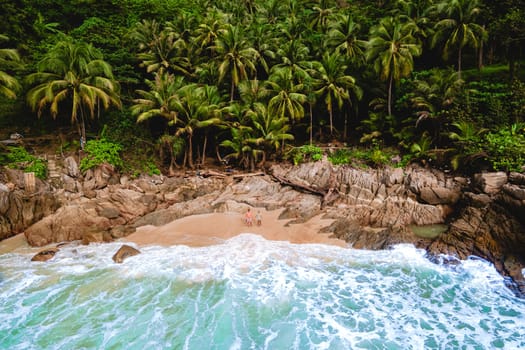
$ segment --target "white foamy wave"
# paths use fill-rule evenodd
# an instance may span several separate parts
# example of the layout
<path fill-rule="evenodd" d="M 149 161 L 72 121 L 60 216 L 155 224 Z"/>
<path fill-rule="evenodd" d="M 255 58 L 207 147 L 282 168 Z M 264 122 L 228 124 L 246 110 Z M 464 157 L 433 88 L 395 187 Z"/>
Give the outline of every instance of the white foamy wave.
<path fill-rule="evenodd" d="M 408 349 L 435 348 L 525 348 L 525 302 L 505 291 L 502 278 L 488 262 L 478 259 L 468 259 L 455 268 L 434 264 L 425 259 L 425 252 L 410 245 L 399 245 L 384 251 L 357 250 L 317 244 L 300 245 L 266 240 L 257 235 L 243 234 L 215 246 L 192 248 L 184 246 L 139 248 L 141 254 L 127 258 L 121 265 L 110 259 L 122 243 L 63 247 L 51 261 L 31 264 L 29 255 L 12 254 L 0 255 L 0 347 L 15 349 L 50 348 L 121 348 L 242 349 L 246 348 L 279 349 L 399 348 Z"/>

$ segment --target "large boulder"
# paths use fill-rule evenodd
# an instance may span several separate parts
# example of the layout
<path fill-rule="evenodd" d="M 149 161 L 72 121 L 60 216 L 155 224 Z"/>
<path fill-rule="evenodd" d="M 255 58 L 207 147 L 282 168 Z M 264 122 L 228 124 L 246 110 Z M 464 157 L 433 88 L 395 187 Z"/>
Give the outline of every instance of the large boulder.
<path fill-rule="evenodd" d="M 113 255 L 112 259 L 117 263 L 122 263 L 126 258 L 140 254 L 140 251 L 128 245 L 122 245 L 117 252 Z"/>
<path fill-rule="evenodd" d="M 29 244 L 33 246 L 42 246 L 54 242 L 81 240 L 86 233 L 96 231 L 107 231 L 111 226 L 109 219 L 99 216 L 94 208 L 91 208 L 78 204 L 61 207 L 53 214 L 48 216 L 26 229 L 25 236 Z"/>
<path fill-rule="evenodd" d="M 31 261 L 42 262 L 44 262 L 49 260 L 53 258 L 59 250 L 58 248 L 54 247 L 49 247 L 51 248 L 47 248 L 40 251 L 32 257 Z"/>
<path fill-rule="evenodd" d="M 64 166 L 65 174 L 70 177 L 72 178 L 76 178 L 80 176 L 80 172 L 78 164 L 75 159 L 75 158 L 70 156 L 64 159 Z"/>
<path fill-rule="evenodd" d="M 104 163 L 94 168 L 87 170 L 85 176 L 85 180 L 83 186 L 83 190 L 88 193 L 91 191 L 104 188 L 109 185 L 112 185 L 120 183 L 119 175 L 114 166 L 108 163 Z"/>

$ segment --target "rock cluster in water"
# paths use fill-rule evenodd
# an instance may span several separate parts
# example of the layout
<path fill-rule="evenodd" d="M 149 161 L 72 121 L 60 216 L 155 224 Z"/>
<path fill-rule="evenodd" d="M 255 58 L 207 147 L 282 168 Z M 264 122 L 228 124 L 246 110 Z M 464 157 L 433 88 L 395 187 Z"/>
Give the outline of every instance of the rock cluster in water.
<path fill-rule="evenodd" d="M 34 246 L 43 246 L 55 242 L 80 240 L 85 244 L 110 241 L 134 232 L 137 227 L 145 225 L 159 226 L 188 215 L 230 211 L 243 212 L 248 206 L 265 208 L 269 210 L 282 209 L 281 218 L 302 222 L 320 214 L 334 222 L 324 230 L 350 243 L 354 248 L 383 249 L 399 243 L 412 243 L 427 250 L 431 259 L 451 261 L 450 256 L 461 259 L 474 255 L 491 261 L 500 273 L 512 280 L 509 284 L 518 294 L 525 293 L 525 282 L 522 272 L 525 262 L 525 175 L 518 173 L 481 173 L 469 178 L 453 177 L 435 169 L 424 169 L 419 167 L 372 169 L 359 169 L 343 166 L 334 166 L 325 161 L 294 166 L 288 165 L 274 165 L 264 174 L 228 174 L 211 171 L 173 177 L 151 176 L 132 180 L 118 175 L 110 165 L 104 165 L 81 175 L 73 158 L 68 158 L 64 163 L 63 174 L 52 183 L 37 181 L 35 193 L 26 193 L 20 174 L 11 170 L 4 172 L 0 186 L 0 240 L 23 230 L 29 243 Z M 410 226 L 448 224 L 448 230 L 434 238 L 423 237 L 412 232 Z"/>

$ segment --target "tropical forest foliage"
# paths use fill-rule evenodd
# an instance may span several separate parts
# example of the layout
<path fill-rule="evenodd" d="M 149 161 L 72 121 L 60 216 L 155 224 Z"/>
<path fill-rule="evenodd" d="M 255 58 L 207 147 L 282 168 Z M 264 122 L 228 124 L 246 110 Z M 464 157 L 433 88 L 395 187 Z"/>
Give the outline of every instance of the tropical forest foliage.
<path fill-rule="evenodd" d="M 78 146 L 87 157 L 82 164 L 84 170 L 103 160 L 124 168 L 143 156 L 142 168 L 171 172 L 178 167 L 198 167 L 211 160 L 252 170 L 270 160 L 290 159 L 295 162 L 321 159 L 324 152 L 335 164 L 403 164 L 414 161 L 455 170 L 520 170 L 525 163 L 525 87 L 524 82 L 525 2 L 521 0 L 490 1 L 486 0 L 376 0 L 372 1 L 342 0 L 197 0 L 193 1 L 171 0 L 0 0 L 2 11 L 0 26 L 0 127 L 30 132 L 50 133 L 69 127 L 77 134 Z M 130 161 L 118 159 L 122 151 Z"/>

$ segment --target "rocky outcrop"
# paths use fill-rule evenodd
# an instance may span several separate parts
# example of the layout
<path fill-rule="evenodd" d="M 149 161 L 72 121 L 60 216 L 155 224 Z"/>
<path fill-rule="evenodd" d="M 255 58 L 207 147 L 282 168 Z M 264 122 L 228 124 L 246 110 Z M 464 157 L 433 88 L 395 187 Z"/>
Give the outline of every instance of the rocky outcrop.
<path fill-rule="evenodd" d="M 464 259 L 470 256 L 477 256 L 492 262 L 497 270 L 505 276 L 511 277 L 512 282 L 509 286 L 525 297 L 525 280 L 522 271 L 525 266 L 525 183 L 523 175 L 514 173 L 510 177 L 503 173 L 479 174 L 475 176 L 476 181 L 473 188 L 477 192 L 466 192 L 455 218 L 451 223 L 448 231 L 440 236 L 426 248 L 434 256 L 441 254 L 452 255 L 460 259 Z"/>
<path fill-rule="evenodd" d="M 36 186 L 34 191 L 27 191 L 24 182 L 23 173 L 19 171 L 10 169 L 6 169 L 0 178 L 0 240 L 7 238 L 24 231 L 29 226 L 56 211 L 60 205 L 60 201 L 56 196 L 52 189 L 49 185 L 36 178 Z"/>
<path fill-rule="evenodd" d="M 352 244 L 354 248 L 383 249 L 398 243 L 409 242 L 428 250 L 431 258 L 445 255 L 462 260 L 470 256 L 477 256 L 492 262 L 500 273 L 511 278 L 509 285 L 518 295 L 525 296 L 525 280 L 522 272 L 525 265 L 525 175 L 513 172 L 508 176 L 502 172 L 477 174 L 471 179 L 447 177 L 439 171 L 416 168 L 364 170 L 337 168 L 319 162 L 312 165 L 291 168 L 281 167 L 274 168 L 278 178 L 295 184 L 304 189 L 310 189 L 326 198 L 327 194 L 332 193 L 331 206 L 325 208 L 326 216 L 335 220 L 328 231 Z M 424 225 L 448 222 L 450 229 L 436 238 L 430 239 L 415 236 L 407 227 L 411 225 Z"/>
<path fill-rule="evenodd" d="M 329 162 L 323 161 L 298 166 L 274 165 L 266 175 L 235 176 L 213 172 L 168 178 L 160 176 L 144 177 L 134 180 L 119 178 L 111 167 L 105 166 L 94 170 L 83 179 L 76 175 L 73 161 L 69 161 L 64 187 L 54 192 L 62 206 L 47 204 L 43 201 L 32 204 L 43 212 L 23 208 L 28 199 L 9 198 L 17 191 L 23 192 L 19 182 L 13 181 L 9 188 L 5 183 L 0 189 L 0 227 L 6 226 L 4 217 L 9 217 L 23 229 L 38 218 L 45 217 L 24 230 L 29 244 L 41 246 L 54 242 L 78 240 L 86 244 L 93 242 L 104 242 L 125 236 L 143 225 L 163 225 L 184 216 L 214 212 L 244 212 L 247 207 L 263 207 L 269 210 L 282 209 L 280 218 L 300 223 L 320 214 L 334 222 L 323 230 L 347 241 L 355 248 L 384 249 L 398 243 L 413 243 L 418 247 L 427 249 L 431 258 L 446 255 L 461 259 L 475 255 L 491 261 L 502 274 L 512 278 L 514 290 L 525 292 L 522 270 L 525 265 L 525 175 L 518 173 L 482 173 L 469 178 L 453 177 L 439 171 L 417 167 L 373 169 L 356 169 L 345 166 L 332 166 Z M 448 230 L 434 238 L 427 238 L 416 235 L 410 226 L 447 224 Z M 14 214 L 6 215 L 12 207 L 21 209 L 13 210 Z M 44 214 L 46 204 L 50 210 Z"/>
<path fill-rule="evenodd" d="M 400 228 L 411 224 L 418 225 L 441 223 L 445 222 L 453 207 L 460 198 L 462 189 L 461 183 L 438 172 L 434 173 L 417 168 L 409 168 L 404 170 L 399 168 L 389 168 L 373 170 L 366 170 L 343 167 L 334 168 L 328 162 L 318 162 L 311 165 L 287 168 L 280 166 L 274 167 L 273 174 L 292 183 L 297 183 L 306 188 L 313 188 L 318 192 L 324 193 L 323 200 L 329 199 L 330 206 L 326 208 L 327 215 L 332 218 L 343 217 L 349 222 L 354 223 L 362 227 L 391 227 Z"/>

